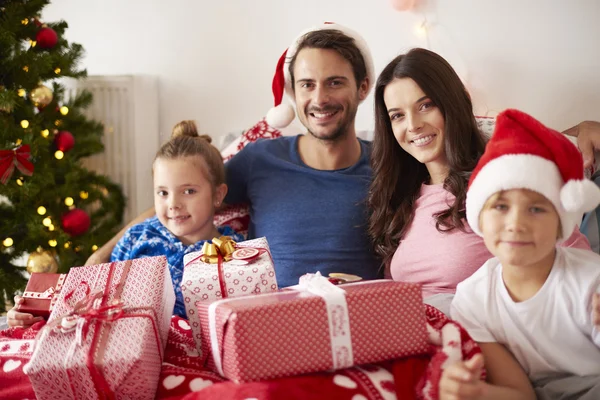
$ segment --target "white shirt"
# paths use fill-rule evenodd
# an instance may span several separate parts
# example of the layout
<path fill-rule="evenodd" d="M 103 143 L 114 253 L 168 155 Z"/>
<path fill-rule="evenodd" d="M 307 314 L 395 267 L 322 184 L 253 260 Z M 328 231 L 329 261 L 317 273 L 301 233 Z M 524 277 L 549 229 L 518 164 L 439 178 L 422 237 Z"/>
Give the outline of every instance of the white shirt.
<path fill-rule="evenodd" d="M 600 374 L 600 335 L 592 323 L 592 296 L 600 285 L 600 255 L 587 250 L 568 248 L 557 248 L 557 253 L 553 267 L 544 285 L 532 298 L 522 302 L 513 302 L 502 280 L 502 266 L 497 258 L 490 259 L 474 274 L 459 285 L 451 306 L 451 317 L 462 324 L 476 342 L 497 342 L 504 345 L 515 357 L 532 380 L 567 373 L 581 376 Z"/>

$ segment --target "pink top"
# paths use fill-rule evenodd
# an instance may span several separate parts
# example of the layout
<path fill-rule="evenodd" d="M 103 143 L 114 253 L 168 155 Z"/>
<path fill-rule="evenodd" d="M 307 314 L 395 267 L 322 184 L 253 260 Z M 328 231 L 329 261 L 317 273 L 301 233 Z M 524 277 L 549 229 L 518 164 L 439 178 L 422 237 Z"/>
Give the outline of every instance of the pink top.
<path fill-rule="evenodd" d="M 442 293 L 455 293 L 457 284 L 464 280 L 475 272 L 489 259 L 493 257 L 484 244 L 483 239 L 472 232 L 466 224 L 467 233 L 457 229 L 447 233 L 440 232 L 436 229 L 435 220 L 432 215 L 447 208 L 454 201 L 455 197 L 444 189 L 442 184 L 438 185 L 422 185 L 420 195 L 416 203 L 415 215 L 412 224 L 397 249 L 391 261 L 390 272 L 393 279 L 399 281 L 421 283 L 423 287 L 423 296 L 427 297 Z M 571 237 L 561 245 L 567 247 L 590 249 L 589 243 L 584 235 L 576 228 Z"/>

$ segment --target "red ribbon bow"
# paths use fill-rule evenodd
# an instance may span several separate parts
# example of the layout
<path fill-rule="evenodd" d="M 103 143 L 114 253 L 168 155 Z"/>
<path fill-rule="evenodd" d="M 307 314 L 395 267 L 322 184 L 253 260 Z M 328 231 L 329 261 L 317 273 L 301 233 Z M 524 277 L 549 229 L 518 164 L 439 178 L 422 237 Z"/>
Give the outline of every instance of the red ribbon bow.
<path fill-rule="evenodd" d="M 34 165 L 29 160 L 31 156 L 30 151 L 30 145 L 23 145 L 11 150 L 0 150 L 0 182 L 5 185 L 12 175 L 14 170 L 15 166 L 24 174 L 28 176 L 32 176 L 34 169 Z"/>
<path fill-rule="evenodd" d="M 79 346 L 83 343 L 89 329 L 89 323 L 94 320 L 106 322 L 111 322 L 122 318 L 124 313 L 122 302 L 118 301 L 110 305 L 101 305 L 101 301 L 103 294 L 99 291 L 93 293 L 89 293 L 89 286 L 83 281 L 81 286 L 87 286 L 86 293 L 86 297 L 79 301 L 73 306 L 73 310 L 68 314 L 62 318 L 60 329 L 64 331 L 69 331 L 76 328 L 77 330 L 76 336 Z M 65 300 L 73 296 L 75 289 L 65 296 Z"/>

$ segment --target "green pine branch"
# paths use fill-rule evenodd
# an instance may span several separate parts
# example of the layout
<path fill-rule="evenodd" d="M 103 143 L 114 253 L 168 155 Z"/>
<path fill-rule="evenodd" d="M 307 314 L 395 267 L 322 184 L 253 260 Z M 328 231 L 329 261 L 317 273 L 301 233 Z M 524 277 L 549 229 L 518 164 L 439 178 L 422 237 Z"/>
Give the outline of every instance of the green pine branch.
<path fill-rule="evenodd" d="M 82 45 L 67 42 L 63 35 L 68 26 L 66 22 L 36 21 L 49 0 L 5 0 L 0 2 L 0 150 L 14 149 L 20 144 L 28 144 L 31 148 L 31 161 L 35 167 L 32 177 L 15 170 L 6 185 L 0 184 L 0 307 L 4 309 L 5 301 L 24 288 L 26 282 L 24 256 L 40 248 L 56 255 L 60 272 L 67 272 L 71 267 L 83 265 L 96 246 L 100 246 L 109 239 L 120 229 L 126 200 L 120 187 L 109 179 L 85 168 L 82 163 L 85 158 L 105 151 L 102 143 L 103 125 L 86 117 L 85 110 L 93 101 L 91 93 L 83 91 L 66 101 L 64 88 L 58 77 L 84 78 L 87 72 L 78 65 L 84 53 Z M 78 236 L 72 236 L 63 230 L 60 219 L 73 207 L 85 210 L 91 218 L 91 229 Z M 58 42 L 52 49 L 45 49 L 33 44 L 42 22 L 58 34 Z M 62 160 L 56 157 L 56 134 L 62 131 L 69 131 L 75 139 L 75 147 L 65 152 Z M 53 99 L 49 104 L 36 107 L 30 95 L 40 84 L 52 89 Z M 60 112 L 63 106 L 69 108 L 66 116 Z M 10 246 L 4 245 L 7 238 L 13 240 Z M 72 207 L 66 203 L 67 197 L 73 200 Z M 44 207 L 45 214 L 38 213 L 39 207 Z M 43 224 L 47 218 L 51 226 Z"/>

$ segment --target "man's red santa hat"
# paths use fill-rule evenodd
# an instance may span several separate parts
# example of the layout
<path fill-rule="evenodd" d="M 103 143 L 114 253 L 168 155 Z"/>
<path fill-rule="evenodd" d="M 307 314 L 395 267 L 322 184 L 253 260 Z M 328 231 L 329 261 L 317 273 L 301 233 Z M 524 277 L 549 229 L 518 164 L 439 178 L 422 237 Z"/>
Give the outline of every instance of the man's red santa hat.
<path fill-rule="evenodd" d="M 272 84 L 272 88 L 274 97 L 274 107 L 270 109 L 266 116 L 266 120 L 269 125 L 275 128 L 283 128 L 289 125 L 295 117 L 294 109 L 292 105 L 283 102 L 283 93 L 287 94 L 290 101 L 294 104 L 294 95 L 289 68 L 290 62 L 295 54 L 298 46 L 305 35 L 313 31 L 326 30 L 337 30 L 341 32 L 354 40 L 355 44 L 361 53 L 365 63 L 368 82 L 367 94 L 375 82 L 375 75 L 372 57 L 368 46 L 363 38 L 356 32 L 348 28 L 338 24 L 326 22 L 318 26 L 310 28 L 299 35 L 282 55 L 278 62 Z"/>
<path fill-rule="evenodd" d="M 479 216 L 487 200 L 497 192 L 514 189 L 527 189 L 540 193 L 552 202 L 560 218 L 562 228 L 561 239 L 565 240 L 570 237 L 576 225 L 581 222 L 583 213 L 594 209 L 600 202 L 600 188 L 593 182 L 584 177 L 583 159 L 578 149 L 568 139 L 558 132 L 548 128 L 532 117 L 520 111 L 509 109 L 498 115 L 493 135 L 489 142 L 483 155 L 471 175 L 466 201 L 467 220 L 474 232 L 482 236 L 479 224 Z"/>

